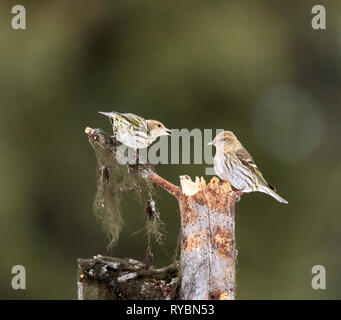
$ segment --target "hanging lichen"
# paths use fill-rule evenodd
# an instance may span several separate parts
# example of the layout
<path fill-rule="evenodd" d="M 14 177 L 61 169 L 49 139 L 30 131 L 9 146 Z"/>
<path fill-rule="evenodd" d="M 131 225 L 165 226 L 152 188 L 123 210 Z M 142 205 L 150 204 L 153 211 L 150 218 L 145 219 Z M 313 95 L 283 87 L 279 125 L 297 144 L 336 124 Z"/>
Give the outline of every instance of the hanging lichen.
<path fill-rule="evenodd" d="M 112 247 L 117 241 L 123 225 L 123 221 L 120 204 L 124 197 L 135 193 L 138 202 L 147 214 L 146 229 L 148 244 L 153 238 L 157 244 L 161 244 L 164 237 L 163 224 L 155 207 L 155 202 L 153 199 L 155 188 L 152 183 L 148 178 L 149 174 L 155 170 L 150 164 L 137 164 L 134 156 L 132 160 L 129 155 L 136 153 L 131 153 L 128 148 L 122 148 L 112 135 L 111 136 L 101 129 L 94 129 L 88 128 L 84 131 L 88 134 L 90 143 L 96 153 L 98 171 L 97 190 L 94 202 L 94 210 L 96 217 L 100 220 L 103 227 L 109 238 L 109 247 Z"/>
<path fill-rule="evenodd" d="M 146 225 L 146 229 L 148 240 L 148 244 L 150 244 L 151 240 L 154 240 L 157 244 L 161 246 L 163 243 L 166 234 L 164 222 L 160 219 L 160 216 L 156 209 L 156 205 L 154 200 L 151 199 L 147 201 L 145 210 L 147 215 Z"/>

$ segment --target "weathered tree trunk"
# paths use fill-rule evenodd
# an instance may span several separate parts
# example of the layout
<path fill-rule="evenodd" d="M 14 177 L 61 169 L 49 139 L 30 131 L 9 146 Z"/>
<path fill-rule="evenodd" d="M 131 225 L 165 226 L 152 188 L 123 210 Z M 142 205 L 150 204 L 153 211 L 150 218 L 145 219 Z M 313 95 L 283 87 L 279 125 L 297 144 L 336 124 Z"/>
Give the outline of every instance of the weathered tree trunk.
<path fill-rule="evenodd" d="M 228 182 L 220 183 L 217 178 L 213 178 L 207 186 L 203 179 L 192 182 L 189 177 L 181 176 L 181 182 L 182 192 L 178 198 L 181 211 L 181 273 L 182 277 L 181 282 L 181 298 L 193 300 L 204 299 L 235 299 L 235 266 L 236 260 L 235 237 L 235 221 L 234 212 L 235 196 Z"/>
<path fill-rule="evenodd" d="M 97 285 L 104 283 L 101 279 L 101 272 L 95 272 L 96 277 L 89 277 L 89 271 L 87 265 L 98 265 L 92 260 L 79 260 L 79 298 L 87 298 L 88 286 L 93 286 L 96 298 L 123 299 L 183 299 L 187 300 L 208 299 L 235 299 L 236 286 L 235 281 L 235 268 L 237 252 L 235 245 L 235 207 L 236 195 L 228 182 L 219 182 L 218 178 L 213 178 L 207 186 L 203 178 L 196 178 L 195 183 L 187 176 L 180 176 L 180 186 L 176 186 L 153 172 L 148 172 L 147 178 L 174 196 L 178 201 L 181 213 L 181 255 L 179 273 L 173 272 L 171 278 L 166 270 L 174 270 L 174 266 L 164 268 L 159 272 L 153 269 L 141 272 L 142 264 L 138 267 L 125 264 L 114 272 L 109 273 L 109 278 L 104 281 L 105 287 Z M 171 293 L 167 295 L 160 291 L 158 281 Z M 118 291 L 114 294 L 108 283 Z M 125 275 L 125 282 L 120 281 Z M 179 277 L 181 285 L 177 286 Z M 151 290 L 145 291 L 146 286 Z M 95 283 L 86 280 L 96 281 Z M 129 274 L 133 274 L 130 279 Z"/>
<path fill-rule="evenodd" d="M 220 182 L 215 176 L 207 186 L 204 179 L 197 177 L 194 183 L 189 176 L 180 176 L 180 188 L 155 174 L 148 177 L 178 199 L 181 215 L 181 261 L 180 266 L 182 275 L 180 298 L 193 300 L 204 299 L 234 299 L 236 290 L 235 285 L 235 268 L 237 252 L 235 246 L 235 207 L 236 195 L 228 182 Z"/>

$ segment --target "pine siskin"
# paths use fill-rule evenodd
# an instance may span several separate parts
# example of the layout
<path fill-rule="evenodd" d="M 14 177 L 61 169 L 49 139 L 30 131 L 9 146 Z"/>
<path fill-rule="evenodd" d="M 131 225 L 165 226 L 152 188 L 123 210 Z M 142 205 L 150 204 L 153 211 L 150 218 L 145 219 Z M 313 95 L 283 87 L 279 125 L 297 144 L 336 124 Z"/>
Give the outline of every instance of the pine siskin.
<path fill-rule="evenodd" d="M 241 193 L 246 193 L 256 191 L 267 193 L 278 201 L 287 204 L 288 202 L 277 194 L 274 187 L 267 183 L 248 152 L 238 140 L 234 134 L 230 131 L 225 131 L 218 134 L 213 141 L 207 144 L 216 146 L 217 151 L 214 160 L 214 169 L 217 175 L 223 180 L 229 181 L 233 187 L 241 191 Z"/>
<path fill-rule="evenodd" d="M 108 117 L 113 127 L 113 131 L 116 137 L 116 139 L 125 145 L 132 148 L 136 150 L 142 148 L 148 147 L 152 143 L 160 136 L 169 135 L 171 134 L 171 130 L 167 129 L 162 123 L 156 120 L 146 120 L 139 116 L 129 113 L 119 113 L 117 112 L 98 112 Z"/>

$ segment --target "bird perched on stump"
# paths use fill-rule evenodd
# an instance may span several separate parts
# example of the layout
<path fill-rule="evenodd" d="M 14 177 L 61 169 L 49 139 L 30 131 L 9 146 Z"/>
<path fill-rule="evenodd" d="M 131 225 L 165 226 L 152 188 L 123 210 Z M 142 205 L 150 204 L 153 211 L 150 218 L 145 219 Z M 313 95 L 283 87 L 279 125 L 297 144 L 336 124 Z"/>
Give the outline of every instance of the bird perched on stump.
<path fill-rule="evenodd" d="M 154 120 L 146 120 L 141 117 L 131 113 L 121 113 L 113 111 L 111 112 L 98 112 L 108 117 L 113 127 L 113 131 L 116 138 L 119 141 L 123 144 L 136 150 L 142 148 L 146 148 L 155 141 L 158 137 L 171 134 L 171 130 L 167 129 L 160 121 Z"/>
<path fill-rule="evenodd" d="M 252 157 L 239 141 L 232 131 L 225 131 L 218 134 L 213 141 L 208 144 L 216 147 L 217 151 L 214 160 L 214 169 L 217 175 L 223 180 L 229 181 L 233 187 L 239 191 L 239 194 L 259 191 L 268 194 L 280 202 L 288 204 L 288 202 L 277 194 L 275 188 L 267 182 L 254 162 Z"/>

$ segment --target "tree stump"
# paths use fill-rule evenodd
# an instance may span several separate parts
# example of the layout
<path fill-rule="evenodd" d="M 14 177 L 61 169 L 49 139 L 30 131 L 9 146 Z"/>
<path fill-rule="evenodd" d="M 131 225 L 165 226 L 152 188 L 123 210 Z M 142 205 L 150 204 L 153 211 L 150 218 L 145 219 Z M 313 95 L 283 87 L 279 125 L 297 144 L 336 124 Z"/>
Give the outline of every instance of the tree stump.
<path fill-rule="evenodd" d="M 182 276 L 181 285 L 181 298 L 193 300 L 204 299 L 235 299 L 235 265 L 236 261 L 235 234 L 235 218 L 234 213 L 235 195 L 228 182 L 219 183 L 218 178 L 213 178 L 207 186 L 203 178 L 198 178 L 193 183 L 190 178 L 186 176 L 180 177 L 182 192 L 178 198 L 181 214 L 181 272 Z"/>

